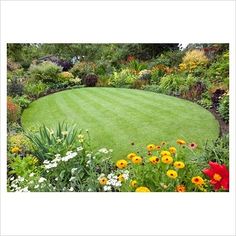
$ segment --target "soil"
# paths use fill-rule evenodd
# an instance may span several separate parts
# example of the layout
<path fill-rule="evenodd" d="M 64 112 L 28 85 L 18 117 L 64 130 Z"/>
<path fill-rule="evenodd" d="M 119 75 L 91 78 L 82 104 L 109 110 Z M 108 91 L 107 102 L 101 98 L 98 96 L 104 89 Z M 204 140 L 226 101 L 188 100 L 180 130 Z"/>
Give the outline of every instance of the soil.
<path fill-rule="evenodd" d="M 215 116 L 215 117 L 219 123 L 220 127 L 220 135 L 218 136 L 223 136 L 225 134 L 229 133 L 229 124 L 225 123 L 223 119 L 221 118 L 219 114 L 215 108 L 212 108 L 208 110 Z"/>

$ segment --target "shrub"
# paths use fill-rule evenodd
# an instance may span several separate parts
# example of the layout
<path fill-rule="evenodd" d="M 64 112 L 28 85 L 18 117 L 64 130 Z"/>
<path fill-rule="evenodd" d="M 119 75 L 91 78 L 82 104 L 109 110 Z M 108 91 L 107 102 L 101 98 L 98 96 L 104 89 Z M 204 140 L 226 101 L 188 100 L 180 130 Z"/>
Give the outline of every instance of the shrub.
<path fill-rule="evenodd" d="M 107 74 L 111 74 L 113 72 L 114 68 L 112 65 L 111 61 L 109 60 L 103 59 L 101 59 L 97 61 L 96 62 L 95 74 L 99 75 L 99 79 L 101 75 L 102 76 L 106 76 Z"/>
<path fill-rule="evenodd" d="M 11 153 L 12 148 L 16 147 L 20 149 L 22 151 L 20 152 L 25 152 L 31 150 L 32 146 L 29 140 L 24 134 L 25 133 L 17 133 L 13 135 L 10 135 L 8 138 L 8 146 Z"/>
<path fill-rule="evenodd" d="M 51 160 L 56 154 L 65 155 L 68 149 L 69 150 L 73 150 L 79 143 L 79 142 L 83 140 L 82 135 L 80 139 L 79 140 L 78 136 L 81 132 L 76 126 L 68 127 L 68 124 L 64 123 L 59 123 L 54 127 L 56 128 L 49 128 L 44 125 L 40 126 L 38 130 L 38 131 L 33 132 L 27 131 L 26 135 L 32 143 L 33 147 L 33 152 L 36 157 L 41 161 L 43 161 L 47 159 Z"/>
<path fill-rule="evenodd" d="M 135 60 L 129 60 L 128 64 L 125 64 L 125 68 L 127 68 L 127 67 L 132 70 L 139 72 L 143 70 L 147 69 L 147 64 L 143 62 L 141 62 L 137 60 L 133 59 Z"/>
<path fill-rule="evenodd" d="M 37 82 L 29 81 L 25 84 L 24 89 L 24 93 L 31 98 L 35 99 L 36 98 L 40 97 L 41 96 L 45 93 L 47 92 L 48 88 L 48 86 L 44 83 L 40 81 Z"/>
<path fill-rule="evenodd" d="M 72 73 L 65 71 L 63 72 L 61 72 L 58 76 L 60 81 L 62 82 L 66 82 L 74 79 L 74 77 Z"/>
<path fill-rule="evenodd" d="M 192 71 L 199 66 L 203 66 L 207 65 L 209 61 L 205 54 L 203 50 L 193 49 L 195 50 L 187 51 L 186 53 L 182 60 L 182 62 L 179 66 L 181 71 Z"/>
<path fill-rule="evenodd" d="M 211 86 L 208 91 L 210 96 L 211 96 L 212 103 L 214 108 L 217 108 L 219 105 L 220 100 L 223 95 L 227 92 L 228 88 L 228 87 L 224 85 L 226 84 L 221 83 L 219 84 L 212 84 L 212 88 Z"/>
<path fill-rule="evenodd" d="M 161 65 L 157 65 L 157 66 L 152 67 L 151 72 L 151 81 L 154 83 L 159 83 L 161 79 L 165 74 L 165 67 Z"/>
<path fill-rule="evenodd" d="M 10 58 L 8 56 L 7 61 L 7 70 L 10 71 L 15 71 L 21 68 L 21 65 L 18 63 L 14 61 Z"/>
<path fill-rule="evenodd" d="M 129 69 L 122 69 L 122 70 L 118 72 L 114 71 L 112 75 L 109 82 L 109 85 L 115 87 L 131 87 L 131 86 L 136 79 L 137 78 L 133 71 Z"/>
<path fill-rule="evenodd" d="M 77 86 L 77 88 L 80 84 L 81 86 L 81 81 L 83 81 L 79 78 L 77 77 L 69 80 L 69 85 L 75 87 L 73 86 Z"/>
<path fill-rule="evenodd" d="M 17 96 L 13 98 L 13 101 L 17 104 L 23 109 L 27 108 L 31 102 L 32 101 L 28 99 L 26 95 L 22 95 L 24 96 Z"/>
<path fill-rule="evenodd" d="M 180 75 L 176 75 L 172 74 L 174 75 L 167 75 L 162 78 L 160 82 L 159 87 L 161 92 L 170 95 L 180 95 L 180 89 L 181 87 L 185 82 L 184 78 Z"/>
<path fill-rule="evenodd" d="M 98 76 L 94 74 L 89 74 L 85 76 L 83 80 L 84 85 L 87 87 L 95 87 L 98 80 Z"/>
<path fill-rule="evenodd" d="M 229 51 L 226 51 L 226 52 L 216 58 L 215 62 L 213 62 L 206 72 L 206 75 L 208 79 L 211 83 L 226 83 L 228 86 L 229 76 Z"/>
<path fill-rule="evenodd" d="M 150 81 L 151 77 L 151 72 L 152 71 L 148 70 L 144 69 L 146 70 L 141 70 L 138 75 L 138 79 L 143 80 Z"/>
<path fill-rule="evenodd" d="M 23 85 L 20 79 L 14 78 L 8 81 L 7 90 L 7 94 L 10 96 L 22 96 L 23 94 Z"/>
<path fill-rule="evenodd" d="M 137 79 L 135 80 L 134 81 L 132 85 L 132 88 L 135 89 L 143 89 L 143 87 L 144 87 L 150 82 L 146 80 Z"/>
<path fill-rule="evenodd" d="M 223 120 L 227 123 L 229 122 L 229 96 L 228 94 L 224 96 L 220 99 L 218 110 L 218 111 Z"/>
<path fill-rule="evenodd" d="M 19 123 L 15 122 L 13 123 L 9 123 L 7 124 L 7 128 L 8 134 L 15 134 L 19 132 L 23 132 L 23 128 L 22 127 Z"/>
<path fill-rule="evenodd" d="M 193 100 L 198 100 L 202 97 L 201 96 L 205 89 L 205 85 L 197 78 L 189 74 L 185 79 L 183 84 L 180 87 L 180 91 L 179 89 L 181 96 L 182 97 L 186 99 Z"/>
<path fill-rule="evenodd" d="M 19 68 L 21 69 L 17 69 L 12 71 L 7 71 L 7 78 L 8 82 L 10 82 L 14 79 L 18 79 L 19 82 L 22 78 L 24 78 L 26 74 L 26 73 L 23 68 Z"/>
<path fill-rule="evenodd" d="M 8 123 L 12 123 L 17 122 L 20 118 L 21 113 L 21 109 L 20 106 L 15 103 L 14 102 L 12 98 L 13 97 L 7 97 L 7 119 Z"/>
<path fill-rule="evenodd" d="M 143 87 L 143 90 L 150 91 L 151 92 L 160 93 L 161 91 L 158 85 L 154 84 L 150 84 L 152 85 L 147 85 Z"/>
<path fill-rule="evenodd" d="M 110 76 L 108 75 L 102 75 L 100 76 L 99 76 L 97 84 L 98 87 L 108 87 L 109 86 L 109 82 Z"/>
<path fill-rule="evenodd" d="M 71 70 L 69 71 L 76 77 L 78 77 L 82 79 L 83 81 L 83 79 L 86 75 L 95 73 L 96 69 L 96 64 L 92 62 L 82 61 L 81 63 L 80 61 L 76 63 L 75 64 Z"/>
<path fill-rule="evenodd" d="M 46 61 L 42 63 L 37 65 L 31 65 L 29 69 L 30 74 L 31 78 L 37 81 L 45 82 L 46 83 L 57 83 L 58 81 L 58 74 L 62 71 L 62 67 L 60 67 L 57 65 L 51 62 Z"/>
<path fill-rule="evenodd" d="M 10 175 L 14 175 L 24 177 L 28 176 L 31 173 L 37 171 L 37 169 L 38 159 L 35 157 L 31 155 L 26 155 L 28 156 L 24 157 L 23 158 L 17 155 L 17 156 L 8 158 L 9 162 L 9 169 L 10 167 L 9 173 Z"/>
<path fill-rule="evenodd" d="M 198 104 L 207 109 L 213 108 L 212 107 L 212 102 L 210 98 L 204 97 L 206 98 L 202 98 L 202 99 L 197 101 Z"/>

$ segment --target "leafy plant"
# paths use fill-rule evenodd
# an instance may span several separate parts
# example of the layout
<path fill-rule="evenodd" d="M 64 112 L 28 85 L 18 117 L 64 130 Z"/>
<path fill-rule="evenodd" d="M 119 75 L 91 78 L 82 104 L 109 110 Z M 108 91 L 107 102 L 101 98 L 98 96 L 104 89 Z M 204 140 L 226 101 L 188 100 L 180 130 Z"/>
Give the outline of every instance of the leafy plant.
<path fill-rule="evenodd" d="M 202 94 L 205 90 L 205 86 L 198 78 L 193 76 L 190 74 L 185 78 L 184 83 L 185 84 L 181 84 L 179 89 L 181 96 L 182 97 L 186 99 L 193 100 L 198 100 L 200 99 Z"/>
<path fill-rule="evenodd" d="M 175 74 L 171 75 L 167 75 L 162 78 L 159 84 L 160 91 L 163 93 L 165 93 L 171 95 L 180 95 L 180 88 L 185 82 L 184 78 L 181 75 Z"/>
<path fill-rule="evenodd" d="M 223 136 L 214 141 L 209 141 L 205 143 L 203 150 L 201 154 L 199 154 L 199 161 L 202 161 L 207 164 L 210 161 L 215 161 L 221 164 L 226 164 L 227 167 L 229 167 L 229 135 L 227 134 Z"/>
<path fill-rule="evenodd" d="M 82 81 L 84 77 L 89 74 L 94 73 L 95 73 L 96 69 L 96 64 L 92 62 L 86 61 L 81 61 L 80 63 L 80 61 L 76 63 L 70 71 L 75 77 L 78 77 L 82 79 Z"/>
<path fill-rule="evenodd" d="M 195 49 L 193 50 L 187 51 L 185 55 L 182 60 L 182 62 L 179 66 L 181 71 L 192 71 L 199 66 L 203 66 L 207 65 L 209 61 L 205 54 L 203 50 Z"/>
<path fill-rule="evenodd" d="M 224 96 L 220 99 L 219 108 L 218 106 L 218 111 L 220 115 L 227 124 L 229 121 L 229 95 L 226 95 Z"/>
<path fill-rule="evenodd" d="M 141 80 L 150 81 L 151 77 L 151 71 L 149 70 L 145 70 L 147 69 L 140 71 L 138 75 L 140 77 L 137 77 Z"/>
<path fill-rule="evenodd" d="M 144 90 L 152 92 L 159 93 L 161 92 L 159 86 L 154 84 L 150 84 L 152 85 L 146 85 L 143 87 L 143 91 Z"/>
<path fill-rule="evenodd" d="M 22 95 L 24 96 L 17 96 L 13 98 L 13 101 L 17 104 L 23 109 L 27 108 L 31 102 L 32 101 L 28 99 L 26 95 Z"/>
<path fill-rule="evenodd" d="M 206 73 L 206 75 L 208 79 L 211 83 L 223 83 L 227 85 L 228 85 L 229 77 L 229 51 L 227 51 L 220 55 L 218 56 L 215 61 L 211 64 Z"/>
<path fill-rule="evenodd" d="M 10 169 L 9 174 L 11 175 L 15 175 L 19 176 L 24 177 L 35 171 L 37 167 L 38 161 L 39 160 L 35 157 L 31 155 L 28 155 L 24 157 L 23 158 L 17 155 L 18 156 L 12 157 L 11 157 L 7 160 L 9 160 L 9 167 Z"/>
<path fill-rule="evenodd" d="M 94 74 L 89 74 L 85 76 L 83 80 L 84 85 L 87 87 L 95 87 L 98 80 L 98 76 Z"/>
<path fill-rule="evenodd" d="M 60 82 L 64 82 L 69 81 L 74 79 L 74 77 L 72 73 L 65 71 L 63 72 L 62 72 L 58 75 Z"/>
<path fill-rule="evenodd" d="M 114 71 L 112 75 L 109 82 L 109 85 L 115 87 L 130 87 L 132 84 L 136 79 L 137 78 L 135 74 L 129 69 L 122 69 L 122 70 L 118 72 Z"/>
<path fill-rule="evenodd" d="M 58 81 L 58 74 L 62 71 L 62 67 L 60 67 L 52 62 L 46 61 L 40 64 L 36 65 L 31 65 L 29 69 L 30 75 L 31 78 L 36 81 L 40 81 L 46 83 L 57 83 Z"/>
<path fill-rule="evenodd" d="M 33 147 L 33 152 L 34 154 L 41 162 L 47 159 L 51 160 L 56 154 L 65 155 L 67 151 L 68 150 L 72 150 L 77 147 L 77 145 L 81 142 L 79 141 L 84 141 L 83 135 L 79 134 L 82 132 L 75 126 L 69 127 L 68 124 L 63 122 L 64 123 L 59 123 L 54 127 L 56 128 L 49 128 L 44 125 L 40 126 L 38 130 L 39 131 L 32 132 L 28 131 L 27 130 L 26 135 L 32 143 Z M 77 138 L 81 136 L 81 138 Z"/>
<path fill-rule="evenodd" d="M 39 97 L 43 95 L 47 91 L 48 87 L 46 84 L 40 81 L 37 82 L 29 81 L 25 84 L 24 89 L 24 93 L 31 98 L 33 98 L 34 99 Z"/>
<path fill-rule="evenodd" d="M 20 79 L 19 79 L 15 77 L 10 80 L 8 80 L 7 89 L 7 94 L 10 96 L 22 96 L 23 94 L 23 85 Z"/>
<path fill-rule="evenodd" d="M 133 59 L 135 60 L 129 60 L 129 62 L 126 66 L 126 68 L 128 67 L 129 69 L 139 72 L 143 70 L 147 69 L 147 64 L 143 62 L 141 62 L 138 60 Z"/>
<path fill-rule="evenodd" d="M 7 97 L 7 119 L 8 123 L 13 123 L 18 121 L 20 117 L 21 113 L 21 109 L 19 105 L 18 105 L 13 101 L 12 97 Z"/>
<path fill-rule="evenodd" d="M 16 147 L 18 148 L 23 152 L 31 150 L 32 146 L 29 140 L 24 134 L 24 133 L 20 132 L 22 133 L 18 133 L 10 135 L 9 134 L 8 141 L 8 145 L 10 152 L 12 148 Z"/>

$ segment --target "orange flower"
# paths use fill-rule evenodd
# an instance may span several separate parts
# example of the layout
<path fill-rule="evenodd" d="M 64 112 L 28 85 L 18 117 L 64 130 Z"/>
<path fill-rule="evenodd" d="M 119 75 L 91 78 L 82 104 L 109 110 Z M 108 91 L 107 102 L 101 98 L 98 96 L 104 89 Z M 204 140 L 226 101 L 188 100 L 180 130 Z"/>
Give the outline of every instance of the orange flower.
<path fill-rule="evenodd" d="M 154 151 L 156 146 L 154 144 L 150 144 L 146 147 L 148 151 Z"/>
<path fill-rule="evenodd" d="M 119 160 L 116 162 L 116 166 L 120 169 L 122 169 L 126 167 L 128 163 L 126 162 L 128 161 L 121 159 L 123 160 Z"/>
<path fill-rule="evenodd" d="M 187 143 L 183 140 L 181 139 L 180 139 L 179 138 L 176 142 L 178 143 L 176 144 L 183 145 Z"/>
<path fill-rule="evenodd" d="M 202 177 L 198 176 L 194 176 L 196 177 L 193 177 L 191 181 L 193 182 L 191 183 L 194 183 L 196 185 L 200 185 L 204 184 L 204 179 L 203 181 Z"/>
<path fill-rule="evenodd" d="M 127 158 L 131 160 L 132 158 L 136 156 L 136 154 L 135 153 L 131 153 L 127 155 Z"/>
<path fill-rule="evenodd" d="M 132 162 L 135 164 L 138 164 L 142 163 L 142 158 L 140 156 L 136 156 L 132 158 Z"/>
<path fill-rule="evenodd" d="M 175 154 L 176 152 L 176 148 L 174 147 L 170 147 L 169 150 L 171 154 Z"/>
<path fill-rule="evenodd" d="M 162 162 L 166 164 L 171 164 L 173 162 L 173 158 L 171 156 L 165 155 L 163 156 L 162 157 Z"/>
<path fill-rule="evenodd" d="M 172 154 L 168 151 L 162 151 L 161 154 L 161 156 L 166 156 L 164 155 L 170 156 Z"/>
<path fill-rule="evenodd" d="M 186 187 L 183 185 L 180 185 L 176 186 L 176 191 L 179 192 L 185 192 L 186 191 Z"/>

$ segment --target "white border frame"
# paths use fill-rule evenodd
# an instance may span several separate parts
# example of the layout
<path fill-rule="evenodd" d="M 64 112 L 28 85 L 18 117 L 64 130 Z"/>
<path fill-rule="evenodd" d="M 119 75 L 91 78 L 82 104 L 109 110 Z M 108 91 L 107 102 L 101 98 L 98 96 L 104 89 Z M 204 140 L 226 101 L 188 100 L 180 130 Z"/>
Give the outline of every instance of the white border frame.
<path fill-rule="evenodd" d="M 90 1 L 64 1 L 33 2 L 25 1 L 3 1 L 1 6 L 1 144 L 1 235 L 192 235 L 235 235 L 235 115 L 235 93 L 230 93 L 230 193 L 186 193 L 182 194 L 168 193 L 135 194 L 129 193 L 18 193 L 6 193 L 6 178 L 6 79 L 6 43 L 23 42 L 77 42 L 94 43 L 155 42 L 159 43 L 176 42 L 207 42 L 230 43 L 230 91 L 235 91 L 235 1 L 206 1 L 202 2 L 172 1 L 128 1 L 124 2 Z"/>

